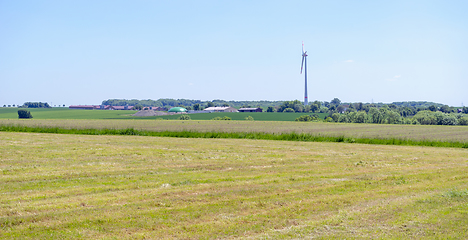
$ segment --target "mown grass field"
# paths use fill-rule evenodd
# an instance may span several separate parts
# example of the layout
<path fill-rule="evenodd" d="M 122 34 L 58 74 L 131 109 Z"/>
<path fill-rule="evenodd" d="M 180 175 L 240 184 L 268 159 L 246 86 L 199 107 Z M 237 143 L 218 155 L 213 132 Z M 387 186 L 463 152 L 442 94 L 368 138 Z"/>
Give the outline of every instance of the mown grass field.
<path fill-rule="evenodd" d="M 254 132 L 277 133 L 289 133 L 293 132 L 327 136 L 339 136 L 359 138 L 376 138 L 387 139 L 392 138 L 418 140 L 445 141 L 468 142 L 468 126 L 411 125 L 371 124 L 309 122 L 267 121 L 214 121 L 192 120 L 183 121 L 179 120 L 94 120 L 73 119 L 71 120 L 49 119 L 30 119 L 26 120 L 12 119 L 0 119 L 0 125 L 19 125 L 35 127 L 53 127 L 79 129 L 120 129 L 133 128 L 138 130 L 155 131 L 184 131 L 207 132 Z"/>
<path fill-rule="evenodd" d="M 168 119 L 172 120 L 177 119 L 181 116 L 177 114 L 171 115 L 144 117 L 139 117 L 131 116 L 138 111 L 127 110 L 123 111 L 97 110 L 82 110 L 63 108 L 55 108 L 39 109 L 29 108 L 25 110 L 30 111 L 34 119 L 133 119 L 137 120 L 160 119 Z M 248 116 L 252 116 L 255 120 L 264 121 L 293 121 L 297 118 L 303 115 L 310 115 L 305 113 L 269 113 L 265 112 L 261 113 L 242 113 L 208 113 L 188 114 L 194 120 L 211 120 L 211 118 L 228 116 L 233 120 L 243 120 Z M 17 115 L 18 108 L 0 108 L 0 119 L 18 119 L 18 113 Z M 328 115 L 324 113 L 318 113 L 319 117 L 322 119 Z"/>
<path fill-rule="evenodd" d="M 0 237 L 4 239 L 61 239 L 65 238 L 144 239 L 184 239 L 251 238 L 256 239 L 309 238 L 467 238 L 468 210 L 468 149 L 366 145 L 338 143 L 321 143 L 226 139 L 194 139 L 127 136 L 96 136 L 18 133 L 0 132 L 0 176 L 2 184 L 0 191 Z"/>

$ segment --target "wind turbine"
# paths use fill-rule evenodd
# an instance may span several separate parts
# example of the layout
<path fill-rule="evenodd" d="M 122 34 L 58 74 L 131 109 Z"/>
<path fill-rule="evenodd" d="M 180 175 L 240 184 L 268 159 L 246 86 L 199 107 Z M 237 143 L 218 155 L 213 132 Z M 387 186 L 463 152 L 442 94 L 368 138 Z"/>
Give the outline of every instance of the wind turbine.
<path fill-rule="evenodd" d="M 305 88 L 304 101 L 304 105 L 308 105 L 308 101 L 307 84 L 307 51 L 304 52 L 304 44 L 302 41 L 302 60 L 301 69 L 301 73 L 302 75 L 302 71 L 303 67 L 304 67 L 305 83 Z M 304 61 L 305 61 L 305 65 L 304 65 Z"/>

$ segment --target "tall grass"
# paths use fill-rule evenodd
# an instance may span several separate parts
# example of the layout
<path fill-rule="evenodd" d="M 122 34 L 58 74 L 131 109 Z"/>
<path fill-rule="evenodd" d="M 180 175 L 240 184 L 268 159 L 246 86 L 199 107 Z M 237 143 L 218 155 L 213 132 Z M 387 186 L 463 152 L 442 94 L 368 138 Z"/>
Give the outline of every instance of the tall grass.
<path fill-rule="evenodd" d="M 188 138 L 220 138 L 243 139 L 273 140 L 288 141 L 323 142 L 335 142 L 352 143 L 367 144 L 390 145 L 419 146 L 441 147 L 464 148 L 468 148 L 468 142 L 445 141 L 419 140 L 392 138 L 357 138 L 341 136 L 337 136 L 315 135 L 307 133 L 275 133 L 253 132 L 217 132 L 213 131 L 209 132 L 185 131 L 153 131 L 137 130 L 133 128 L 121 129 L 70 129 L 54 127 L 32 127 L 16 125 L 0 125 L 0 131 L 11 132 L 49 133 L 62 134 L 100 135 L 127 135 L 148 136 L 165 137 Z"/>

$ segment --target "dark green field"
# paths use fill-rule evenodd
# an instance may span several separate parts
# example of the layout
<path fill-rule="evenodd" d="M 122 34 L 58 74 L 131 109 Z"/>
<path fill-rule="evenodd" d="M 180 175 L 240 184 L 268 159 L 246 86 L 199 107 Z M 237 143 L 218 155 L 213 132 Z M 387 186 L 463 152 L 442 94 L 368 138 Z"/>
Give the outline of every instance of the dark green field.
<path fill-rule="evenodd" d="M 131 110 L 123 111 L 101 110 L 80 110 L 64 108 L 54 108 L 38 109 L 30 108 L 25 110 L 30 111 L 34 119 L 178 119 L 181 115 L 150 116 L 152 117 L 139 117 L 131 116 L 138 111 L 129 111 Z M 304 115 L 309 115 L 306 113 L 269 113 L 265 112 L 261 113 L 255 112 L 250 113 L 206 113 L 190 114 L 191 120 L 210 120 L 216 117 L 222 117 L 227 116 L 234 120 L 244 120 L 247 116 L 251 116 L 258 121 L 293 121 L 298 117 Z M 17 115 L 18 108 L 0 108 L 0 119 L 18 119 L 18 113 Z M 326 117 L 327 113 L 319 113 L 320 119 Z"/>

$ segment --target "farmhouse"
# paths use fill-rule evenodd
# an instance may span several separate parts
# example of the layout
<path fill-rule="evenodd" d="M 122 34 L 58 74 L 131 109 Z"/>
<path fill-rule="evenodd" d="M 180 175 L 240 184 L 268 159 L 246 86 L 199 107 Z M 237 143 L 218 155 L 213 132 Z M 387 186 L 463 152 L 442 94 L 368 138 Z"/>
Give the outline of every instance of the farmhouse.
<path fill-rule="evenodd" d="M 241 108 L 240 107 L 239 112 L 262 112 L 262 109 L 260 108 Z"/>
<path fill-rule="evenodd" d="M 235 108 L 231 107 L 210 107 L 206 108 L 202 111 L 209 112 L 237 112 L 239 111 Z"/>

